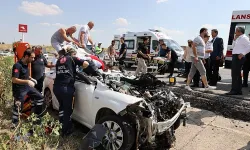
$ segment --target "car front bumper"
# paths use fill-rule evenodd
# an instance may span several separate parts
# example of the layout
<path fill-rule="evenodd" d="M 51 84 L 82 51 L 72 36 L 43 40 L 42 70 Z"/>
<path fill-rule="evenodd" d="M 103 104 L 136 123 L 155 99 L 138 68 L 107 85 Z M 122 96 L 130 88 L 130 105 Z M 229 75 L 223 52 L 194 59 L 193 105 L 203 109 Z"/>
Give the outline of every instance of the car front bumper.
<path fill-rule="evenodd" d="M 160 134 L 167 130 L 174 125 L 174 124 L 181 116 L 182 115 L 186 116 L 186 108 L 190 107 L 190 103 L 189 102 L 185 102 L 187 103 L 184 103 L 180 109 L 171 119 L 167 120 L 166 120 L 162 122 L 153 123 L 153 126 L 156 131 L 154 131 L 158 134 Z"/>

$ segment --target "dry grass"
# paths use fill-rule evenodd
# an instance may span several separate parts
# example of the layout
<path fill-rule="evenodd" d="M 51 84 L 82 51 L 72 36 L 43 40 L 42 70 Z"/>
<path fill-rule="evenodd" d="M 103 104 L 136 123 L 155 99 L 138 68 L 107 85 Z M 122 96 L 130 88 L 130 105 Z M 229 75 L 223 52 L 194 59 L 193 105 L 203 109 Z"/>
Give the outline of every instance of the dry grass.
<path fill-rule="evenodd" d="M 0 50 L 12 49 L 12 44 L 0 44 Z"/>

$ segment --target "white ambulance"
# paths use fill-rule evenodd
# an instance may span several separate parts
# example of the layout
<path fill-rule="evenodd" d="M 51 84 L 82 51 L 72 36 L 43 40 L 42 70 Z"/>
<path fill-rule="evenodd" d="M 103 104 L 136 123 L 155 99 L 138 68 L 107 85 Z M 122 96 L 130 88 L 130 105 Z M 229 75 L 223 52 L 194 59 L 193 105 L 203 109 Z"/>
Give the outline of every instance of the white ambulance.
<path fill-rule="evenodd" d="M 152 56 L 156 56 L 158 53 L 155 52 L 156 49 L 158 45 L 160 39 L 163 39 L 167 46 L 171 47 L 174 51 L 175 50 L 178 56 L 178 63 L 176 64 L 176 68 L 181 68 L 182 66 L 182 57 L 184 53 L 184 51 L 183 49 L 178 43 L 162 32 L 158 31 L 160 30 L 149 29 L 149 31 L 141 32 L 127 32 L 126 34 L 120 35 L 116 35 L 114 36 L 115 44 L 115 48 L 118 55 L 119 55 L 120 45 L 121 45 L 120 40 L 121 37 L 124 37 L 126 45 L 127 45 L 127 50 L 125 62 L 126 67 L 130 67 L 134 64 L 136 63 L 137 47 L 138 49 L 139 43 L 143 43 L 143 38 L 147 37 L 149 40 L 150 41 L 148 45 L 149 51 L 148 53 Z"/>
<path fill-rule="evenodd" d="M 235 33 L 235 29 L 238 27 L 242 27 L 245 28 L 245 33 L 248 37 L 249 36 L 250 30 L 250 10 L 242 10 L 240 11 L 233 11 L 232 17 L 231 20 L 231 24 L 229 34 L 229 36 L 227 50 L 225 58 L 225 68 L 231 68 L 232 58 L 232 45 Z"/>

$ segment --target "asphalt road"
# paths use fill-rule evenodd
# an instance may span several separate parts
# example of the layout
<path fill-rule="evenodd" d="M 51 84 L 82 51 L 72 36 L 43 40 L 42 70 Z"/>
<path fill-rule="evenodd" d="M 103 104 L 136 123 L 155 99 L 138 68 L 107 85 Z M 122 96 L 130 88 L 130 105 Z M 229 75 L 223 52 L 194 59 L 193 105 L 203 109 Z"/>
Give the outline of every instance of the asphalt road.
<path fill-rule="evenodd" d="M 250 123 L 226 118 L 217 115 L 212 112 L 195 108 L 188 108 L 188 119 L 186 127 L 182 126 L 176 130 L 176 142 L 175 147 L 170 150 L 250 150 Z"/>

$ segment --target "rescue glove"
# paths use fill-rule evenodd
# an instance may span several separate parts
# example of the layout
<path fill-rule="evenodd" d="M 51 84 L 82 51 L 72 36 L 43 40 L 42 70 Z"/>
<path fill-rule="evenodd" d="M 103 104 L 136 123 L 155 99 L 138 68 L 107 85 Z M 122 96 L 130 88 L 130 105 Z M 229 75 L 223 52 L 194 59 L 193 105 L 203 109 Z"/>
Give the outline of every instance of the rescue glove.
<path fill-rule="evenodd" d="M 35 86 L 35 82 L 34 82 L 30 80 L 28 80 L 28 84 L 30 87 L 34 87 Z"/>
<path fill-rule="evenodd" d="M 37 80 L 33 78 L 30 78 L 31 81 L 35 83 L 35 86 L 37 84 Z"/>

